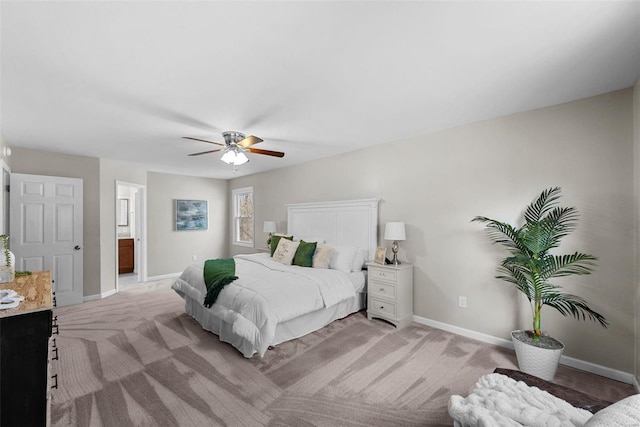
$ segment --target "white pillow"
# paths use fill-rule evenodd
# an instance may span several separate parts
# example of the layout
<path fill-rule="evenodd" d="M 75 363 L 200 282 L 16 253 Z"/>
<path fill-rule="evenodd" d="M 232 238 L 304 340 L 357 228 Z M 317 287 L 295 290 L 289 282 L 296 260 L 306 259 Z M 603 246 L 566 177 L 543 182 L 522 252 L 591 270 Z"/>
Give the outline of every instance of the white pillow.
<path fill-rule="evenodd" d="M 346 273 L 350 273 L 352 269 L 357 250 L 357 247 L 351 247 L 339 246 L 333 248 L 333 252 L 329 266 L 329 268 L 345 272 Z"/>
<path fill-rule="evenodd" d="M 584 425 L 584 427 L 604 427 L 627 426 L 636 426 L 640 425 L 640 394 L 635 394 L 619 401 L 611 405 L 596 412 Z"/>
<path fill-rule="evenodd" d="M 312 262 L 312 267 L 315 268 L 328 269 L 329 267 L 333 251 L 333 247 L 323 244 L 319 243 L 316 247 L 313 257 Z"/>
<path fill-rule="evenodd" d="M 355 255 L 351 269 L 351 271 L 356 272 L 357 272 L 361 271 L 365 261 L 365 252 L 362 248 L 358 248 Z"/>
<path fill-rule="evenodd" d="M 279 242 L 277 247 L 273 255 L 273 260 L 281 263 L 287 265 L 291 265 L 300 242 L 296 242 L 286 239 L 282 238 Z"/>

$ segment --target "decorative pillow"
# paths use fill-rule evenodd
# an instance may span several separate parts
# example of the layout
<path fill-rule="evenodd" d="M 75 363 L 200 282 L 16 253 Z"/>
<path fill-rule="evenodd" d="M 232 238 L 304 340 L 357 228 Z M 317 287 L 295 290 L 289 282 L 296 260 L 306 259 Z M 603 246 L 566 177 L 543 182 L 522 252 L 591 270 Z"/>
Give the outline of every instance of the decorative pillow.
<path fill-rule="evenodd" d="M 328 269 L 333 251 L 333 248 L 330 246 L 322 244 L 318 244 L 314 253 L 312 261 L 312 268 Z"/>
<path fill-rule="evenodd" d="M 273 234 L 270 241 L 271 255 L 273 257 L 275 251 L 279 243 L 279 242 L 282 238 L 290 240 L 293 240 L 293 236 L 278 234 Z"/>
<path fill-rule="evenodd" d="M 293 265 L 305 267 L 312 267 L 313 261 L 313 256 L 316 250 L 317 242 L 306 242 L 303 240 L 301 240 L 295 254 L 293 261 Z"/>
<path fill-rule="evenodd" d="M 596 412 L 584 425 L 584 427 L 627 426 L 635 426 L 640 425 L 640 394 L 635 394 L 621 400 L 611 405 Z"/>
<path fill-rule="evenodd" d="M 351 271 L 356 272 L 357 272 L 361 271 L 365 261 L 365 252 L 362 248 L 358 248 L 355 255 L 351 269 Z"/>
<path fill-rule="evenodd" d="M 334 247 L 333 253 L 330 260 L 329 268 L 345 272 L 346 273 L 350 273 L 352 270 L 354 259 L 356 255 L 357 249 L 356 247 L 347 247 L 344 246 L 340 247 Z"/>
<path fill-rule="evenodd" d="M 287 265 L 291 265 L 295 255 L 300 242 L 294 242 L 286 238 L 280 239 L 277 247 L 273 255 L 273 260 L 281 263 Z"/>

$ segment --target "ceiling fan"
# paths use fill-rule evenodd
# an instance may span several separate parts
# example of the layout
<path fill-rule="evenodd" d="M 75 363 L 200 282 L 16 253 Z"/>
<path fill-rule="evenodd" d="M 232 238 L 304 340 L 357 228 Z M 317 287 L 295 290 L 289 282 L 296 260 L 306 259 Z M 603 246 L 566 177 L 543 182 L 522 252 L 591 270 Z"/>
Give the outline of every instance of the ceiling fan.
<path fill-rule="evenodd" d="M 245 137 L 245 134 L 235 131 L 227 131 L 222 133 L 225 140 L 225 144 L 192 137 L 184 137 L 182 138 L 204 142 L 224 147 L 218 149 L 189 154 L 189 156 L 197 156 L 222 151 L 223 153 L 221 160 L 229 164 L 236 166 L 241 165 L 249 161 L 245 153 L 247 152 L 283 158 L 285 153 L 281 152 L 254 148 L 251 146 L 263 141 L 262 139 L 252 135 Z"/>

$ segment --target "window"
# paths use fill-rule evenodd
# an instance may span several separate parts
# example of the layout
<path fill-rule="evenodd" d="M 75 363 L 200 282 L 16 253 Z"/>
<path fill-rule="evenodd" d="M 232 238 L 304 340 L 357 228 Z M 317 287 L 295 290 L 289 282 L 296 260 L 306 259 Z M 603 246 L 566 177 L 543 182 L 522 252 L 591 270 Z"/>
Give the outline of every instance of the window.
<path fill-rule="evenodd" d="M 254 219 L 253 190 L 252 186 L 233 190 L 233 245 L 254 247 Z"/>

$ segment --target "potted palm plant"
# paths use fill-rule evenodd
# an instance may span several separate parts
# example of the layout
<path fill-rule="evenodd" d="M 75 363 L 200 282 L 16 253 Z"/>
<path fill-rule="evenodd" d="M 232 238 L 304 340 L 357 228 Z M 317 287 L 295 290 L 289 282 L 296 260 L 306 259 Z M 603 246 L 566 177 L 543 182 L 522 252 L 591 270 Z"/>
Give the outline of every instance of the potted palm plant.
<path fill-rule="evenodd" d="M 511 332 L 520 370 L 547 380 L 553 379 L 564 345 L 541 331 L 541 315 L 543 306 L 547 305 L 559 311 L 562 315 L 584 320 L 588 318 L 607 328 L 607 321 L 603 316 L 590 308 L 584 298 L 564 292 L 561 287 L 550 282 L 554 278 L 573 275 L 585 275 L 590 274 L 597 258 L 592 255 L 577 252 L 566 255 L 554 255 L 549 252 L 559 246 L 561 239 L 574 230 L 577 224 L 578 213 L 575 207 L 558 207 L 561 190 L 558 186 L 543 191 L 535 201 L 524 210 L 524 225 L 518 228 L 506 223 L 480 216 L 475 217 L 472 221 L 484 223 L 490 239 L 506 248 L 511 254 L 500 263 L 497 278 L 512 284 L 525 295 L 531 305 L 533 322 L 531 330 Z"/>

